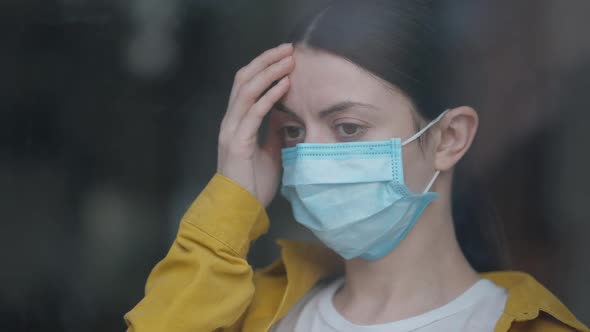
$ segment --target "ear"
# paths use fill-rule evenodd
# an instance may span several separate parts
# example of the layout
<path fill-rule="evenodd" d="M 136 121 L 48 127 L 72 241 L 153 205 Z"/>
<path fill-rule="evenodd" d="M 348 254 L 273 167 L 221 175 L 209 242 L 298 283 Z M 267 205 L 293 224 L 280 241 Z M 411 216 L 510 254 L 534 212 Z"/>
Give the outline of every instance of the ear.
<path fill-rule="evenodd" d="M 435 152 L 435 169 L 442 171 L 446 171 L 452 169 L 464 155 L 468 150 L 471 145 L 477 131 L 479 121 L 478 116 L 473 108 L 466 106 L 462 106 L 449 111 L 441 120 L 438 126 L 440 140 L 438 141 Z"/>

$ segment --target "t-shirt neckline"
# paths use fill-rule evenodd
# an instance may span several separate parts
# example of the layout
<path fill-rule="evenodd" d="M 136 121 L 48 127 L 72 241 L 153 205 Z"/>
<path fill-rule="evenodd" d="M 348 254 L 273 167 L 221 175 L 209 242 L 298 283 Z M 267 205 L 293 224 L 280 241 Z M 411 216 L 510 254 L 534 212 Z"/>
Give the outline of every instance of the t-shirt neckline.
<path fill-rule="evenodd" d="M 332 326 L 335 330 L 342 331 L 369 332 L 374 332 L 384 330 L 391 332 L 399 332 L 415 330 L 460 312 L 477 303 L 483 297 L 488 295 L 498 287 L 487 279 L 481 279 L 476 282 L 469 288 L 453 300 L 439 307 L 419 315 L 396 321 L 385 323 L 369 325 L 358 325 L 351 322 L 341 315 L 334 306 L 333 301 L 334 295 L 344 282 L 343 278 L 336 280 L 324 290 L 320 296 L 319 303 L 319 315 L 327 324 Z"/>

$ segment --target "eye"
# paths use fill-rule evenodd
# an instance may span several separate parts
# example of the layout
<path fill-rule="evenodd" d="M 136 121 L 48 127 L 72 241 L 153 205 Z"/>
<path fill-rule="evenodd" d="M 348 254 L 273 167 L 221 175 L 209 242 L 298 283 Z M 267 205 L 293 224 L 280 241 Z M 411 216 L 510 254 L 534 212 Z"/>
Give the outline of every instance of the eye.
<path fill-rule="evenodd" d="M 353 138 L 358 136 L 362 134 L 366 129 L 366 127 L 357 124 L 351 123 L 344 123 L 336 125 L 336 131 L 338 135 L 339 136 L 345 138 Z"/>
<path fill-rule="evenodd" d="M 290 146 L 302 141 L 303 141 L 305 133 L 305 131 L 303 128 L 295 126 L 286 126 L 282 128 L 283 134 L 283 138 L 285 145 Z"/>

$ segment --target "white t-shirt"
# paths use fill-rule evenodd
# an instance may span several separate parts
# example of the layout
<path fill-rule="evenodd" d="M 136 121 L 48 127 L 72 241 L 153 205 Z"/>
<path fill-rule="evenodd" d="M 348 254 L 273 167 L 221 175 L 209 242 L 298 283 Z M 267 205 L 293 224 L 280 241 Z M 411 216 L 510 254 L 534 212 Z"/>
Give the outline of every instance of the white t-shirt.
<path fill-rule="evenodd" d="M 383 324 L 373 325 L 355 325 L 342 316 L 335 308 L 333 304 L 333 296 L 343 283 L 343 279 L 338 279 L 328 284 L 314 288 L 295 305 L 284 318 L 275 324 L 271 330 L 273 332 L 330 332 L 334 331 L 343 332 L 405 332 L 476 331 L 480 332 L 493 331 L 496 324 L 503 311 L 507 297 L 506 290 L 485 279 L 481 279 L 463 293 L 449 303 L 420 315 L 401 320 Z"/>

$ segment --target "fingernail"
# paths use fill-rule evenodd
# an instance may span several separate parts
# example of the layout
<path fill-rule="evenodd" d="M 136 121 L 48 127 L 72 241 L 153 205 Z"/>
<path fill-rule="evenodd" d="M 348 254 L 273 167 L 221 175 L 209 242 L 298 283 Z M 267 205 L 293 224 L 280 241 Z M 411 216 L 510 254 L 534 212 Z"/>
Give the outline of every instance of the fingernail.
<path fill-rule="evenodd" d="M 290 48 L 292 47 L 292 43 L 285 43 L 281 45 L 278 47 L 282 50 L 285 50 Z"/>

